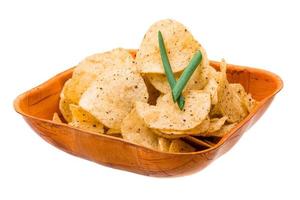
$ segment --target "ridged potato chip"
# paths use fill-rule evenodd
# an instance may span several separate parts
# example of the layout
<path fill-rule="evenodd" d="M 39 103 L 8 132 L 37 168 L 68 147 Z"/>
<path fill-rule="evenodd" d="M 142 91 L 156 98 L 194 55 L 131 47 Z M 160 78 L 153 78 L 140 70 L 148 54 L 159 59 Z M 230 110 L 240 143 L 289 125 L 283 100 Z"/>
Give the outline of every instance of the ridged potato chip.
<path fill-rule="evenodd" d="M 104 128 L 102 124 L 94 117 L 89 113 L 80 107 L 76 105 L 72 104 L 69 104 L 72 115 L 72 121 L 68 124 L 74 127 L 90 131 L 102 134 L 104 133 Z"/>
<path fill-rule="evenodd" d="M 158 43 L 158 31 L 161 31 L 167 51 L 171 66 L 174 73 L 182 71 L 186 67 L 193 56 L 197 50 L 200 50 L 201 45 L 197 42 L 188 30 L 180 23 L 174 20 L 166 19 L 157 22 L 151 26 L 145 35 L 143 40 L 137 53 L 136 58 L 137 65 L 142 73 L 155 73 L 164 74 L 164 70 L 162 64 Z"/>
<path fill-rule="evenodd" d="M 144 120 L 148 127 L 155 129 L 168 130 L 175 130 L 179 131 L 192 129 L 199 125 L 207 116 L 210 110 L 211 103 L 210 100 L 210 95 L 205 92 L 198 90 L 191 90 L 184 94 L 185 100 L 185 106 L 183 110 L 179 109 L 176 103 L 173 102 L 172 98 L 170 93 L 158 98 L 156 106 L 152 106 L 146 103 L 140 102 L 136 102 L 136 107 L 138 115 Z"/>
<path fill-rule="evenodd" d="M 102 123 L 109 128 L 120 129 L 122 121 L 132 109 L 134 106 L 135 101 L 146 102 L 148 101 L 148 92 L 145 84 L 143 79 L 138 72 L 134 71 L 132 68 L 124 66 L 122 67 L 111 69 L 110 68 L 103 71 L 84 93 L 80 100 L 79 105 L 90 113 L 98 119 Z"/>
<path fill-rule="evenodd" d="M 121 126 L 121 132 L 124 139 L 133 143 L 137 144 L 154 149 L 158 149 L 158 136 L 149 129 L 144 122 L 137 114 L 135 109 L 133 109 L 124 119 Z"/>

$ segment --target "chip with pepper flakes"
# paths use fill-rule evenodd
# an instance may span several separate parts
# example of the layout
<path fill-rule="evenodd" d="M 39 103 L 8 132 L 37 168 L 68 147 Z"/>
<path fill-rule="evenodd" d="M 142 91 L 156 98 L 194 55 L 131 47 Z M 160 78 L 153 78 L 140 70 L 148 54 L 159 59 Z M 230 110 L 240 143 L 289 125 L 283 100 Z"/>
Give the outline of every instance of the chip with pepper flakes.
<path fill-rule="evenodd" d="M 162 66 L 162 63 L 160 55 L 160 51 L 158 45 L 158 41 L 157 37 L 158 31 L 161 31 L 164 37 L 165 44 L 168 50 L 168 55 L 172 69 L 174 73 L 182 71 L 188 64 L 190 60 L 196 51 L 200 49 L 201 46 L 194 38 L 184 25 L 174 20 L 166 19 L 167 20 L 162 20 L 155 23 L 151 26 L 145 35 L 140 47 L 137 52 L 136 59 L 137 65 L 142 73 L 153 73 L 164 74 L 164 70 Z"/>
<path fill-rule="evenodd" d="M 218 103 L 217 103 L 215 108 L 216 112 L 221 114 L 222 116 L 226 116 L 228 117 L 227 121 L 231 123 L 238 122 L 244 118 L 248 113 L 248 111 L 244 105 L 243 101 L 238 94 L 230 85 L 227 79 L 226 75 L 226 71 L 227 65 L 223 59 L 220 65 L 221 73 L 221 74 L 219 82 L 218 91 Z"/>
<path fill-rule="evenodd" d="M 68 80 L 64 86 L 63 91 L 61 94 L 60 104 L 60 108 L 63 115 L 66 121 L 70 122 L 72 118 L 70 114 L 69 104 L 78 104 L 81 96 L 89 86 L 105 69 L 109 68 L 113 68 L 123 66 L 132 66 L 134 61 L 132 56 L 129 50 L 118 48 L 107 52 L 95 54 L 90 56 L 86 58 L 78 64 L 75 68 L 73 72 L 72 78 Z"/>
<path fill-rule="evenodd" d="M 146 33 L 141 43 L 140 48 L 136 51 L 119 48 L 107 52 L 95 54 L 86 58 L 75 67 L 71 78 L 66 81 L 60 96 L 59 108 L 64 120 L 61 120 L 56 112 L 53 116 L 53 121 L 60 123 L 66 122 L 71 126 L 111 137 L 118 137 L 132 143 L 163 152 L 178 153 L 191 152 L 214 146 L 212 138 L 215 142 L 216 137 L 222 137 L 236 127 L 239 122 L 244 119 L 255 106 L 256 102 L 240 83 L 228 83 L 226 71 L 227 66 L 224 60 L 220 63 L 220 70 L 211 66 L 206 51 L 195 39 L 185 26 L 174 20 L 166 19 L 154 23 Z"/>
<path fill-rule="evenodd" d="M 112 69 L 108 69 L 104 70 L 83 94 L 80 100 L 79 105 L 98 119 L 102 123 L 107 127 L 115 129 L 120 129 L 122 121 L 126 116 L 132 109 L 136 101 L 144 102 L 148 102 L 148 92 L 144 81 L 140 74 L 133 69 L 134 68 L 124 66 Z"/>
<path fill-rule="evenodd" d="M 154 149 L 158 149 L 158 136 L 150 129 L 146 126 L 144 122 L 137 114 L 135 109 L 133 109 L 124 119 L 121 126 L 122 137 L 126 140 L 127 140 L 133 143 L 137 144 Z"/>
<path fill-rule="evenodd" d="M 90 131 L 97 133 L 103 134 L 104 132 L 104 126 L 94 117 L 89 113 L 78 106 L 73 104 L 69 104 L 72 115 L 72 121 L 68 124 L 74 127 Z"/>
<path fill-rule="evenodd" d="M 176 103 L 173 102 L 171 94 L 167 94 L 157 99 L 157 106 L 152 106 L 146 103 L 140 102 L 136 102 L 136 107 L 138 115 L 142 118 L 149 127 L 154 129 L 169 130 L 179 130 L 177 131 L 193 129 L 204 121 L 208 114 L 210 110 L 211 103 L 210 102 L 210 97 L 208 93 L 203 92 L 199 90 L 189 90 L 185 95 L 186 102 L 185 104 L 185 108 L 182 110 L 179 109 Z"/>

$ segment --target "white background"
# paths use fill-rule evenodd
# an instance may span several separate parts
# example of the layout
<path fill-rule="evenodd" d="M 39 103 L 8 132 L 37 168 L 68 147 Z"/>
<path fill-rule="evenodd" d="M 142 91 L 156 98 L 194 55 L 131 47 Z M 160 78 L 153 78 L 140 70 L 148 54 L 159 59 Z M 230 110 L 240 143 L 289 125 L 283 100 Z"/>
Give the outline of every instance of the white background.
<path fill-rule="evenodd" d="M 0 135 L 0 199 L 157 199 L 299 199 L 300 169 L 299 93 L 300 33 L 300 8 L 295 1 L 205 1 L 148 1 L 81 1 L 21 1 L 6 0 L 0 3 L 0 117 L 1 130 Z M 272 71 L 281 76 L 285 84 L 284 89 L 280 92 L 267 112 L 241 139 L 233 149 L 200 172 L 189 176 L 177 178 L 152 178 L 109 168 L 66 154 L 45 142 L 31 130 L 19 115 L 14 112 L 12 105 L 13 99 L 19 94 L 41 83 L 56 74 L 76 64 L 87 55 L 112 49 L 116 47 L 137 48 L 149 26 L 156 21 L 165 18 L 173 18 L 185 24 L 207 51 L 210 59 L 220 60 L 223 56 L 230 63 L 257 67 Z"/>

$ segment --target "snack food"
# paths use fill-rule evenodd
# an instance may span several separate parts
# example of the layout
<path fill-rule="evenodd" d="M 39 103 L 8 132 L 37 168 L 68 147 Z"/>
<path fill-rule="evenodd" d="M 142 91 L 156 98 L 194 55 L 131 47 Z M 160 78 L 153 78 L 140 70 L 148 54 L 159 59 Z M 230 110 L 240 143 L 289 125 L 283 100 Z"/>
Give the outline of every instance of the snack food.
<path fill-rule="evenodd" d="M 210 138 L 222 137 L 235 127 L 237 123 L 244 119 L 255 106 L 256 102 L 245 90 L 242 85 L 228 82 L 226 74 L 226 62 L 223 60 L 219 71 L 210 66 L 207 55 L 205 50 L 182 24 L 173 20 L 163 20 L 152 25 L 146 34 L 135 57 L 131 51 L 119 48 L 108 52 L 93 55 L 80 62 L 74 70 L 72 78 L 66 82 L 60 96 L 60 110 L 65 120 L 71 126 L 93 132 L 122 138 L 127 141 L 159 151 L 174 153 L 190 152 L 213 146 L 214 144 Z M 174 84 L 179 84 L 178 82 L 194 54 L 200 52 L 201 56 L 195 70 L 191 72 L 187 83 L 183 89 L 179 91 L 184 100 L 184 108 L 179 108 L 173 89 L 167 79 L 160 52 L 157 34 L 160 30 L 164 38 L 167 55 L 176 80 Z M 63 123 L 56 112 L 53 117 L 54 122 Z"/>

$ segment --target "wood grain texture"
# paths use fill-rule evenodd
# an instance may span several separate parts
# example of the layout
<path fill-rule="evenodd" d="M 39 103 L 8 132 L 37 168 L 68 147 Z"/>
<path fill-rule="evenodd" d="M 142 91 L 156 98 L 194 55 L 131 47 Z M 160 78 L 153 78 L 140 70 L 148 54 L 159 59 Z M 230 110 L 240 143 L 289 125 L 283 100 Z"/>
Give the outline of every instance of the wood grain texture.
<path fill-rule="evenodd" d="M 240 83 L 245 87 L 246 91 L 251 93 L 255 100 L 260 101 L 254 110 L 229 133 L 224 136 L 216 145 L 202 151 L 187 153 L 169 153 L 161 152 L 133 144 L 122 139 L 105 135 L 99 135 L 71 127 L 66 124 L 62 124 L 51 121 L 54 112 L 60 113 L 58 108 L 59 96 L 65 81 L 71 77 L 73 68 L 59 74 L 41 85 L 26 92 L 17 97 L 14 103 L 15 110 L 22 115 L 28 124 L 46 141 L 64 151 L 79 157 L 104 165 L 111 167 L 149 176 L 180 176 L 190 174 L 198 171 L 204 168 L 214 160 L 228 151 L 236 143 L 246 130 L 252 126 L 263 114 L 272 101 L 276 93 L 280 91 L 283 86 L 281 79 L 275 74 L 263 70 L 229 64 L 227 74 L 229 81 Z M 219 68 L 219 62 L 211 61 L 210 64 L 217 69 Z"/>

